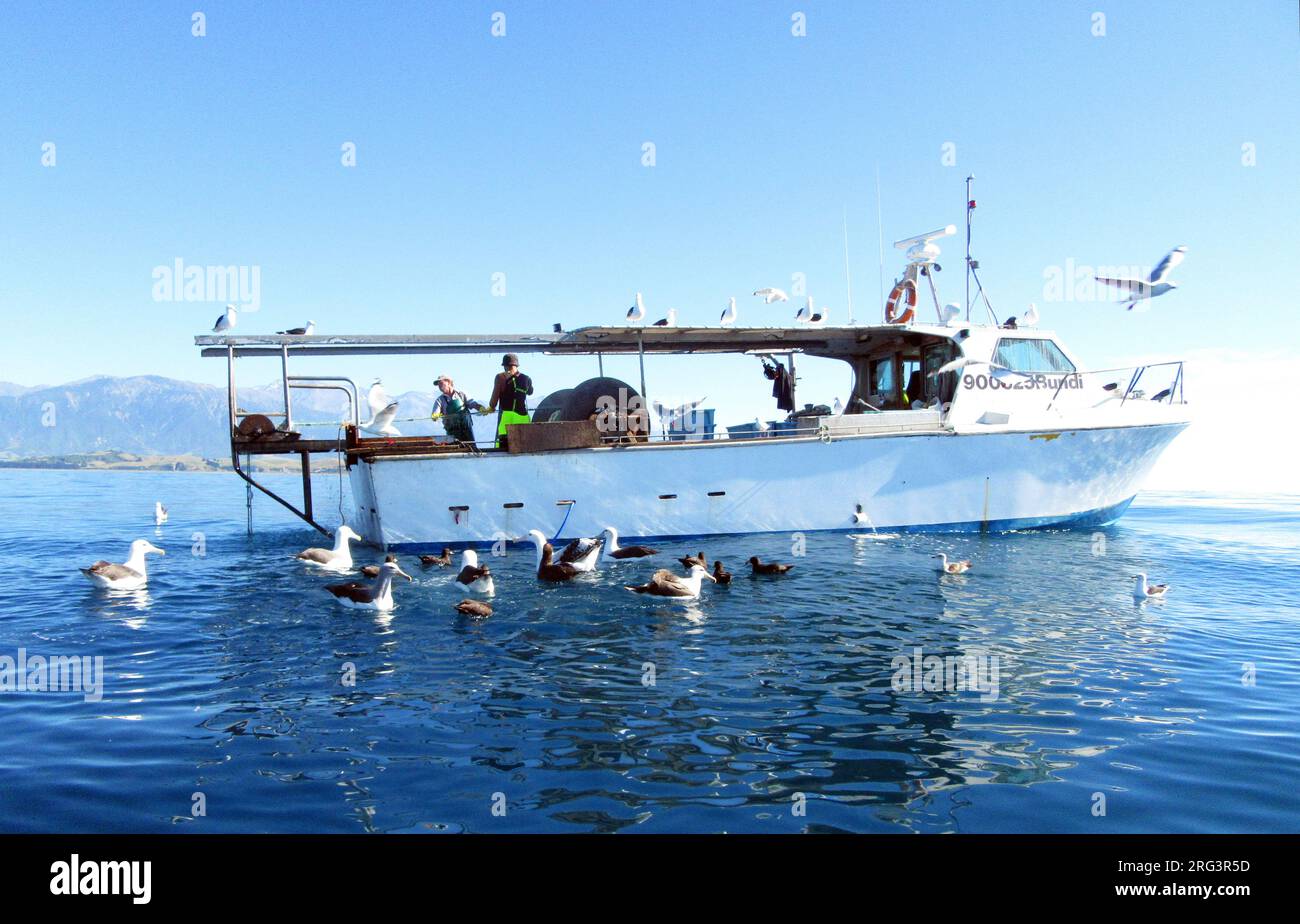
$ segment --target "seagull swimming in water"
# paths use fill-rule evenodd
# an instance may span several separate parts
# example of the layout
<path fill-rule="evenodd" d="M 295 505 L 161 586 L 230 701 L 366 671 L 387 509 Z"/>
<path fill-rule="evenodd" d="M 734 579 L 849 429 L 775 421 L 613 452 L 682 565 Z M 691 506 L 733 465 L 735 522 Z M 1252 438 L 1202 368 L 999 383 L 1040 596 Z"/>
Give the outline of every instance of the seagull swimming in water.
<path fill-rule="evenodd" d="M 360 429 L 382 436 L 402 436 L 393 424 L 398 408 L 398 402 L 390 399 L 387 395 L 380 379 L 376 379 L 369 390 L 367 396 L 367 402 L 371 410 L 371 419 L 360 425 Z"/>
<path fill-rule="evenodd" d="M 618 540 L 618 531 L 613 527 L 607 526 L 602 529 L 602 538 L 604 539 L 603 560 L 607 562 L 625 560 L 644 557 L 657 554 L 657 550 L 642 545 L 620 546 Z"/>
<path fill-rule="evenodd" d="M 777 288 L 767 287 L 755 291 L 753 295 L 763 298 L 765 304 L 771 304 L 778 301 L 783 302 L 788 301 L 788 295 L 782 290 Z"/>
<path fill-rule="evenodd" d="M 227 304 L 225 311 L 216 321 L 212 329 L 214 333 L 220 333 L 228 330 L 236 326 L 237 320 L 237 308 L 232 304 Z"/>
<path fill-rule="evenodd" d="M 462 567 L 455 580 L 456 583 L 471 591 L 491 596 L 495 593 L 494 581 L 488 566 L 479 564 L 477 553 L 471 549 L 467 549 L 462 552 Z"/>
<path fill-rule="evenodd" d="M 101 587 L 120 590 L 131 590 L 143 587 L 147 582 L 146 554 L 166 555 L 165 551 L 144 539 L 137 539 L 130 545 L 130 555 L 124 564 L 116 564 L 101 560 L 96 562 L 89 567 L 79 569 L 93 583 Z"/>
<path fill-rule="evenodd" d="M 1177 284 L 1165 281 L 1172 271 L 1184 261 L 1187 250 L 1186 246 L 1178 246 L 1169 252 L 1157 265 L 1146 279 L 1138 279 L 1095 276 L 1096 281 L 1119 289 L 1123 295 L 1122 300 L 1129 302 L 1127 309 L 1131 311 L 1140 302 L 1157 297 L 1177 288 Z"/>
<path fill-rule="evenodd" d="M 941 559 L 940 573 L 955 575 L 964 573 L 970 570 L 972 566 L 970 560 L 962 560 L 949 562 L 945 553 L 940 553 L 934 557 Z"/>
<path fill-rule="evenodd" d="M 168 509 L 160 502 L 156 501 L 154 515 L 156 525 L 161 526 L 168 520 Z"/>
<path fill-rule="evenodd" d="M 281 335 L 304 336 L 308 336 L 313 335 L 316 321 L 310 319 L 304 327 L 297 327 L 276 332 Z"/>
<path fill-rule="evenodd" d="M 325 589 L 331 593 L 340 604 L 353 608 L 383 611 L 391 610 L 395 605 L 391 589 L 394 578 L 400 576 L 412 581 L 412 577 L 403 571 L 395 560 L 387 560 L 379 568 L 378 576 L 372 584 L 355 581 L 340 584 L 326 585 Z"/>
<path fill-rule="evenodd" d="M 715 583 L 718 581 L 699 564 L 692 564 L 686 577 L 680 576 L 667 569 L 660 569 L 653 574 L 649 582 L 642 585 L 625 585 L 625 589 L 641 594 L 680 599 L 695 599 L 699 597 L 702 581 L 706 579 Z"/>
<path fill-rule="evenodd" d="M 297 554 L 296 558 L 316 566 L 332 571 L 343 572 L 352 570 L 353 565 L 349 542 L 353 540 L 360 540 L 361 537 L 345 524 L 339 526 L 334 535 L 334 545 L 332 549 L 314 547 L 305 549 Z"/>
<path fill-rule="evenodd" d="M 646 315 L 641 292 L 636 292 L 634 305 L 628 309 L 626 316 L 626 320 L 631 323 L 639 323 L 643 321 Z"/>
<path fill-rule="evenodd" d="M 720 319 L 720 325 L 723 327 L 729 327 L 734 325 L 737 320 L 737 310 L 735 296 L 729 299 L 728 307 L 722 313 Z"/>
<path fill-rule="evenodd" d="M 1169 584 L 1148 584 L 1146 572 L 1140 572 L 1134 576 L 1134 589 L 1133 593 L 1136 600 L 1163 600 L 1169 588 Z"/>

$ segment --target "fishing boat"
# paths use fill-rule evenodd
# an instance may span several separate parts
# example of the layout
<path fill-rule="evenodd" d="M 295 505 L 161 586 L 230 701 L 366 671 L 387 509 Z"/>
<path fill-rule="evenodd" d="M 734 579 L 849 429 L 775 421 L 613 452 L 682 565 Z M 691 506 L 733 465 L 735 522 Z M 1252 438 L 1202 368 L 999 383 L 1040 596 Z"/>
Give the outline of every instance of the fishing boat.
<path fill-rule="evenodd" d="M 513 541 L 535 529 L 557 540 L 598 535 L 606 525 L 637 539 L 830 530 L 1001 531 L 1050 527 L 1100 527 L 1122 516 L 1163 450 L 1189 423 L 1181 361 L 1119 369 L 1087 370 L 1053 332 L 988 318 L 978 323 L 954 306 L 942 306 L 934 282 L 938 239 L 955 231 L 952 226 L 902 241 L 908 262 L 879 322 L 834 326 L 736 327 L 618 325 L 529 334 L 317 335 L 206 335 L 195 338 L 204 356 L 227 358 L 232 461 L 239 476 L 326 533 L 313 514 L 310 475 L 313 454 L 336 453 L 347 470 L 354 507 L 348 524 L 370 543 L 389 550 L 415 551 Z M 368 435 L 360 419 L 362 394 L 345 377 L 291 376 L 289 362 L 298 357 L 499 353 L 576 357 L 639 356 L 641 388 L 601 376 L 540 400 L 531 423 L 509 427 L 507 446 L 420 436 Z M 770 427 L 737 425 L 724 435 L 684 423 L 657 433 L 647 423 L 644 364 L 664 354 L 689 354 L 706 377 L 711 358 L 728 353 L 758 357 L 794 385 L 797 359 L 819 357 L 845 362 L 852 379 L 851 396 L 840 412 L 813 405 Z M 348 416 L 335 439 L 305 439 L 293 429 L 292 390 L 335 387 L 348 396 Z M 284 406 L 273 414 L 245 412 L 236 400 L 235 361 L 249 357 L 276 357 L 282 365 Z M 245 461 L 263 453 L 297 453 L 303 462 L 301 507 L 260 483 Z M 929 290 L 933 319 L 921 319 L 916 294 Z"/>

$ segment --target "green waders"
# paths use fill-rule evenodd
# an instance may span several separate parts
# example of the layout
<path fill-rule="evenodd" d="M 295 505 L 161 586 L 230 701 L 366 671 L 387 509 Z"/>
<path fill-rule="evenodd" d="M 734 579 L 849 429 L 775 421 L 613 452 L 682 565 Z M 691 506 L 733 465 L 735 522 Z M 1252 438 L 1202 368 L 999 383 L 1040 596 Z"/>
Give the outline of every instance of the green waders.
<path fill-rule="evenodd" d="M 513 424 L 526 424 L 531 422 L 528 415 L 502 409 L 499 413 L 499 419 L 497 431 L 497 447 L 501 449 L 507 449 L 507 426 Z"/>

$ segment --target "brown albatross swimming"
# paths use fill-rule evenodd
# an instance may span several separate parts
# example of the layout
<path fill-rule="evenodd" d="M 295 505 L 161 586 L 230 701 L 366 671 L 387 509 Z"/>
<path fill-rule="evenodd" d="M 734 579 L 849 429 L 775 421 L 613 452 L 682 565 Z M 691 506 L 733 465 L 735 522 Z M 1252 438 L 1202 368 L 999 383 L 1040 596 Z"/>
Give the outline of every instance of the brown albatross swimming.
<path fill-rule="evenodd" d="M 353 581 L 340 584 L 327 585 L 326 590 L 333 594 L 339 603 L 352 608 L 385 611 L 394 608 L 394 601 L 391 588 L 394 577 L 401 576 L 409 581 L 413 580 L 410 575 L 406 574 L 395 561 L 387 561 L 380 566 L 378 578 L 372 583 Z"/>
<path fill-rule="evenodd" d="M 625 585 L 626 589 L 642 594 L 683 599 L 694 599 L 698 597 L 703 579 L 717 582 L 715 578 L 706 571 L 702 565 L 692 563 L 686 577 L 680 576 L 667 569 L 660 569 L 653 574 L 649 582 L 643 585 Z"/>
<path fill-rule="evenodd" d="M 491 596 L 495 593 L 494 582 L 490 570 L 486 565 L 480 565 L 475 550 L 467 549 L 462 552 L 462 568 L 455 579 L 456 583 L 469 590 Z"/>
<path fill-rule="evenodd" d="M 419 556 L 422 567 L 431 567 L 435 566 L 444 567 L 449 566 L 452 562 L 452 553 L 450 549 L 444 547 L 440 555 L 436 556 L 425 554 Z"/>
<path fill-rule="evenodd" d="M 467 598 L 456 604 L 454 608 L 461 614 L 475 618 L 485 618 L 491 616 L 493 612 L 491 605 L 487 603 Z"/>
<path fill-rule="evenodd" d="M 762 563 L 757 556 L 753 556 L 747 561 L 751 566 L 753 575 L 772 575 L 783 574 L 791 570 L 795 566 L 773 562 L 769 563 Z"/>

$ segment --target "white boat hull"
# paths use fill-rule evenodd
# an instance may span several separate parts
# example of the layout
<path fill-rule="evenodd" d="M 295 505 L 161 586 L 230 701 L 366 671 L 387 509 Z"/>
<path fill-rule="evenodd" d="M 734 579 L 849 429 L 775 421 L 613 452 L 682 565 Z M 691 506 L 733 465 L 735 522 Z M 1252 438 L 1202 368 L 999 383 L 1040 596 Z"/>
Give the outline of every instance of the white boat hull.
<path fill-rule="evenodd" d="M 482 545 L 523 536 L 532 528 L 559 539 L 598 535 L 605 526 L 615 526 L 624 540 L 773 532 L 864 529 L 853 517 L 858 504 L 877 529 L 932 531 L 993 531 L 1054 526 L 1095 527 L 1114 521 L 1123 513 L 1161 452 L 1186 425 L 1186 421 L 1141 425 L 1031 432 L 956 433 L 939 431 L 881 435 L 668 443 L 519 455 L 395 456 L 354 463 L 349 471 L 356 508 L 352 525 L 366 540 L 389 549 L 416 551 L 452 544 Z"/>

